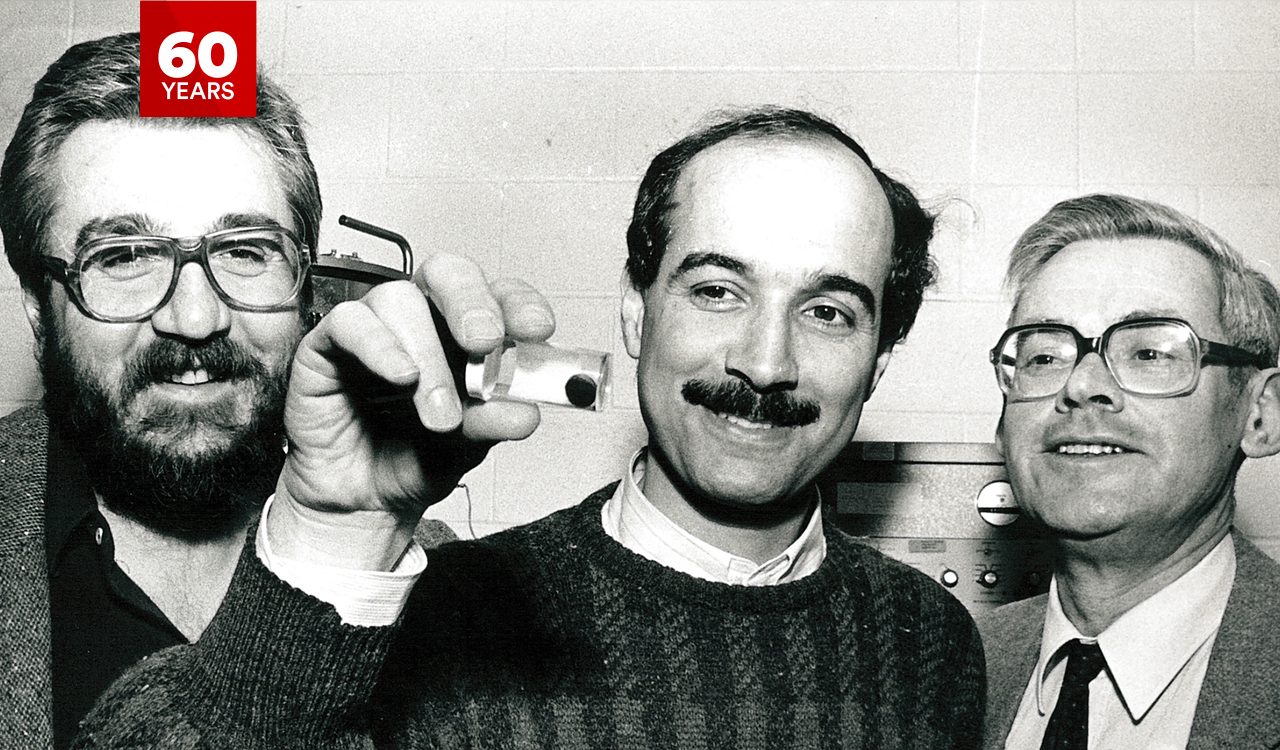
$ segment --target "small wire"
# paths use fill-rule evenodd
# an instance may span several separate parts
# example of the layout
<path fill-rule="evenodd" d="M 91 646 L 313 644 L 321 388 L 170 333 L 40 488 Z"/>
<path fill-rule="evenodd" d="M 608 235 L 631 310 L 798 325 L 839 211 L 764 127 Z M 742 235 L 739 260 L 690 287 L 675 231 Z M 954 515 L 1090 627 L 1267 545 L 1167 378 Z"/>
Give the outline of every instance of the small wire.
<path fill-rule="evenodd" d="M 468 485 L 464 483 L 458 483 L 457 487 L 463 489 L 466 500 L 466 520 L 468 531 L 472 540 L 478 538 L 472 522 L 472 501 Z"/>

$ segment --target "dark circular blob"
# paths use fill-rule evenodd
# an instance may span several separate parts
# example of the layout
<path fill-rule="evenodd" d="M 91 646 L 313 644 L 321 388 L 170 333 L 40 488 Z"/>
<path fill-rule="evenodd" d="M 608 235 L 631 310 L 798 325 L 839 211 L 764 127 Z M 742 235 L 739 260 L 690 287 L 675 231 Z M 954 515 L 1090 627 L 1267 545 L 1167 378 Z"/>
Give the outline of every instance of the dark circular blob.
<path fill-rule="evenodd" d="M 577 374 L 568 379 L 565 385 L 565 393 L 569 403 L 576 407 L 585 408 L 592 406 L 596 399 L 598 390 L 596 381 L 587 375 Z"/>

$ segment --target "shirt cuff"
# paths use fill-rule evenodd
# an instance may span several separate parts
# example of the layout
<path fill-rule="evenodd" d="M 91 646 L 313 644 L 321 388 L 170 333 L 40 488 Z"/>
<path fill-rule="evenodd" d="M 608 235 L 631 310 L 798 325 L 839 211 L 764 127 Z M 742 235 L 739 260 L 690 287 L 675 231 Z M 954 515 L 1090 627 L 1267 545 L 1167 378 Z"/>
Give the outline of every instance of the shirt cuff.
<path fill-rule="evenodd" d="M 357 570 L 321 565 L 273 555 L 266 530 L 266 521 L 274 499 L 273 494 L 265 504 L 261 515 L 256 538 L 257 555 L 265 567 L 285 582 L 318 599 L 334 606 L 343 622 L 348 625 L 378 627 L 391 625 L 400 615 L 414 585 L 427 565 L 426 553 L 415 539 L 390 572 Z"/>

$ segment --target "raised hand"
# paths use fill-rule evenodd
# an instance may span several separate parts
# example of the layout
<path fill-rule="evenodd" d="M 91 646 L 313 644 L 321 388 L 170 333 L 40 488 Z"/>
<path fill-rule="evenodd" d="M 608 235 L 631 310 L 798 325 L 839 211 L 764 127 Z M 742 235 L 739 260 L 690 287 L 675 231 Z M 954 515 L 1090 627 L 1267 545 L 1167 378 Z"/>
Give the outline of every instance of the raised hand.
<path fill-rule="evenodd" d="M 498 401 L 482 403 L 467 399 L 457 388 L 456 369 L 466 354 L 482 355 L 496 348 L 505 336 L 522 341 L 544 341 L 554 330 L 553 314 L 541 294 L 523 282 L 511 280 L 488 282 L 479 267 L 463 257 L 441 254 L 426 259 L 410 282 L 391 282 L 374 287 L 362 300 L 337 305 L 304 339 L 295 356 L 284 417 L 291 444 L 268 527 L 274 548 L 284 555 L 351 567 L 388 567 L 404 549 L 423 510 L 448 495 L 465 472 L 479 463 L 493 443 L 527 437 L 539 424 L 539 409 L 531 404 Z M 456 345 L 436 332 L 440 320 L 446 321 Z"/>

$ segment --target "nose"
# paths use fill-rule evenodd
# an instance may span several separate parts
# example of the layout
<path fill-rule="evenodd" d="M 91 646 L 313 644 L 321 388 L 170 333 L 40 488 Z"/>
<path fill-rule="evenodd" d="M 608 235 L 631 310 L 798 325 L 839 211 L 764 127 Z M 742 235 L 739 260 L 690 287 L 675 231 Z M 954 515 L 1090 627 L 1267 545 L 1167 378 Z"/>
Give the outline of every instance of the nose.
<path fill-rule="evenodd" d="M 1059 412 L 1065 413 L 1072 409 L 1088 406 L 1112 412 L 1117 412 L 1123 409 L 1123 393 L 1101 357 L 1094 351 L 1083 357 L 1069 376 L 1067 381 L 1056 397 L 1056 407 Z"/>
<path fill-rule="evenodd" d="M 795 344 L 791 321 L 785 311 L 762 310 L 759 314 L 748 320 L 736 333 L 737 339 L 726 356 L 726 372 L 746 380 L 756 391 L 784 390 L 794 388 L 798 380 L 798 368 L 794 350 Z"/>
<path fill-rule="evenodd" d="M 161 334 L 196 341 L 208 339 L 229 329 L 231 321 L 230 310 L 214 290 L 202 267 L 196 263 L 187 263 L 180 268 L 177 283 L 170 298 L 151 318 L 154 329 Z"/>

